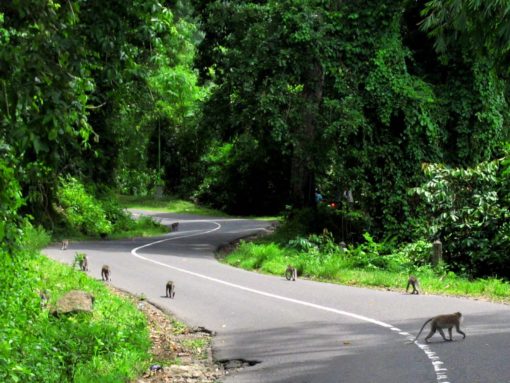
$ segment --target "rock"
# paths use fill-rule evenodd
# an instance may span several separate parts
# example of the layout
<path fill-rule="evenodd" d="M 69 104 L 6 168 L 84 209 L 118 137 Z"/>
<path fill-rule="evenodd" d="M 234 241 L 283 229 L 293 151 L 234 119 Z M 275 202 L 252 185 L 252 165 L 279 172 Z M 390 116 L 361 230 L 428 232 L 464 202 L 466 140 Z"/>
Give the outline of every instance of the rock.
<path fill-rule="evenodd" d="M 86 312 L 91 313 L 93 309 L 94 297 L 89 293 L 84 291 L 78 290 L 72 290 L 67 293 L 63 296 L 56 302 L 55 307 L 51 312 L 53 315 L 58 316 L 64 314 L 76 314 L 82 312 Z"/>

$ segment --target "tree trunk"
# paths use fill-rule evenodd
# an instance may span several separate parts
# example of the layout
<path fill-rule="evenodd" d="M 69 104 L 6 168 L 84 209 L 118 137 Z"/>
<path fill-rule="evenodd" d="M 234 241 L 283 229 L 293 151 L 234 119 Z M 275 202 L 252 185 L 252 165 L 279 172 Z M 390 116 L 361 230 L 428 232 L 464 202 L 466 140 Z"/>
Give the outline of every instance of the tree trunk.
<path fill-rule="evenodd" d="M 296 126 L 295 139 L 291 168 L 291 196 L 293 207 L 298 208 L 315 206 L 315 171 L 316 167 L 314 155 L 316 149 L 316 131 L 317 119 L 323 94 L 324 76 L 320 61 L 314 60 L 311 64 L 306 76 L 304 83 L 303 98 L 302 125 Z"/>

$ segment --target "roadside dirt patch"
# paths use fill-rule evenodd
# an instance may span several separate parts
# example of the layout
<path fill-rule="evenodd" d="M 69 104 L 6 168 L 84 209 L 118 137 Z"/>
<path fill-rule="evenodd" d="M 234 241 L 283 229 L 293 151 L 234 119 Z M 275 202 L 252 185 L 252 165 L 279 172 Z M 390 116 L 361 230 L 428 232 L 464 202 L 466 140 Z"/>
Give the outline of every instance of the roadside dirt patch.
<path fill-rule="evenodd" d="M 221 363 L 215 364 L 212 358 L 211 344 L 213 334 L 206 329 L 202 328 L 193 329 L 178 321 L 169 314 L 152 304 L 135 296 L 109 286 L 112 292 L 130 300 L 146 315 L 152 343 L 151 352 L 153 361 L 151 365 L 143 375 L 131 381 L 131 383 L 208 383 L 219 382 L 224 375 L 228 373 Z"/>

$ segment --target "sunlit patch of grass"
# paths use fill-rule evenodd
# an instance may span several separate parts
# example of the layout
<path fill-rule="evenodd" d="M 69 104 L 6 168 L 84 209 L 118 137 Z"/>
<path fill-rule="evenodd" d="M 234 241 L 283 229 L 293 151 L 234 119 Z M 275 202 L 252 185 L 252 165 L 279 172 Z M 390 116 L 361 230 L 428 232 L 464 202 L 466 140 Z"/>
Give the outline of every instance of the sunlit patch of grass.
<path fill-rule="evenodd" d="M 206 353 L 205 355 L 204 352 L 209 343 L 208 339 L 204 338 L 197 338 L 193 339 L 185 339 L 182 341 L 182 345 L 187 349 L 188 349 L 193 353 L 198 355 L 203 353 L 203 357 L 206 357 Z"/>
<path fill-rule="evenodd" d="M 193 202 L 184 200 L 169 196 L 167 196 L 157 199 L 151 196 L 140 197 L 138 196 L 129 196 L 119 195 L 118 198 L 120 205 L 125 208 L 139 209 L 159 211 L 178 214 L 188 214 L 210 216 L 223 217 L 228 215 L 221 211 L 194 204 Z"/>
<path fill-rule="evenodd" d="M 219 210 L 214 209 L 199 205 L 189 201 L 170 196 L 166 196 L 156 200 L 154 197 L 143 197 L 118 195 L 119 204 L 124 208 L 139 209 L 157 211 L 178 214 L 184 214 L 219 217 L 235 217 Z M 275 221 L 280 218 L 277 216 L 247 216 L 244 218 L 267 221 Z"/>
<path fill-rule="evenodd" d="M 187 331 L 187 327 L 184 323 L 174 319 L 172 321 L 173 334 L 183 334 Z"/>

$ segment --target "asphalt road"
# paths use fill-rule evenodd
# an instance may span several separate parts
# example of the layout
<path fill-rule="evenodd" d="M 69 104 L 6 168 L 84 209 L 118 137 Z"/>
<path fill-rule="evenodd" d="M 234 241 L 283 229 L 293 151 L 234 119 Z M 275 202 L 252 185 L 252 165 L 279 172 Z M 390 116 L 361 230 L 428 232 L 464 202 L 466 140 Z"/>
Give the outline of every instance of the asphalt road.
<path fill-rule="evenodd" d="M 215 260 L 213 253 L 219 245 L 261 230 L 268 226 L 267 222 L 151 213 L 167 224 L 179 221 L 179 231 L 157 238 L 114 241 L 74 242 L 65 252 L 56 246 L 45 249 L 45 254 L 57 260 L 71 264 L 76 251 L 85 252 L 89 259 L 89 274 L 99 279 L 102 264 L 110 265 L 113 285 L 136 294 L 143 294 L 151 301 L 167 309 L 192 326 L 203 326 L 217 333 L 213 345 L 214 357 L 218 360 L 242 359 L 255 364 L 227 377 L 224 382 L 361 383 L 510 383 L 510 306 L 466 299 L 428 295 L 409 295 L 402 293 L 350 287 L 300 279 L 291 283 L 283 277 L 264 275 L 245 271 L 221 264 Z M 465 318 L 461 327 L 467 335 L 465 340 L 454 331 L 454 342 L 443 342 L 438 333 L 427 345 L 423 341 L 427 328 L 418 343 L 408 343 L 408 339 L 415 336 L 426 319 L 436 315 L 461 311 Z M 176 283 L 175 299 L 165 298 L 165 283 L 170 279 Z"/>

